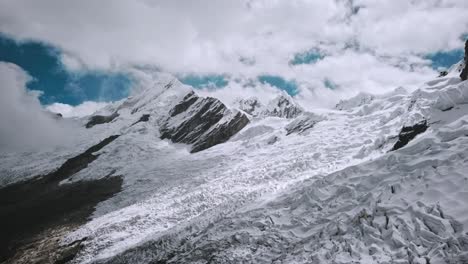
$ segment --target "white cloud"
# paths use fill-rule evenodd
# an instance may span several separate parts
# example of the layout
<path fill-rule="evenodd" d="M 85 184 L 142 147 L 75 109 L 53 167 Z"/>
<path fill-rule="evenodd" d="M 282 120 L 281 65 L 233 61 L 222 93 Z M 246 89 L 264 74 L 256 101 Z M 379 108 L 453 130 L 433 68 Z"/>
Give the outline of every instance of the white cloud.
<path fill-rule="evenodd" d="M 340 100 L 355 95 L 360 92 L 381 93 L 388 92 L 400 86 L 403 86 L 410 89 L 419 85 L 431 77 L 435 77 L 437 73 L 427 66 L 424 61 L 411 58 L 406 58 L 404 62 L 400 59 L 378 57 L 368 53 L 355 52 L 350 50 L 338 55 L 326 57 L 315 64 L 298 66 L 295 73 L 300 81 L 300 92 L 298 97 L 303 99 L 304 103 L 309 104 L 316 106 L 331 106 L 335 104 Z M 333 90 L 325 87 L 324 80 L 331 80 L 338 87 Z M 406 64 L 417 65 L 412 68 Z"/>
<path fill-rule="evenodd" d="M 86 101 L 76 106 L 60 103 L 54 103 L 50 105 L 46 106 L 46 109 L 52 112 L 56 113 L 60 113 L 63 117 L 67 118 L 68 117 L 81 117 L 85 116 L 90 115 L 101 109 L 107 105 L 109 103 L 99 102 L 90 101 Z"/>
<path fill-rule="evenodd" d="M 153 67 L 176 74 L 191 72 L 203 74 L 207 73 L 226 74 L 243 79 L 253 78 L 264 73 L 279 75 L 286 79 L 294 79 L 302 85 L 299 97 L 317 96 L 338 98 L 330 95 L 330 91 L 323 89 L 323 81 L 327 76 L 340 86 L 339 96 L 345 96 L 360 91 L 373 91 L 382 92 L 400 85 L 413 85 L 435 75 L 417 56 L 426 53 L 462 47 L 460 35 L 468 31 L 468 2 L 464 0 L 398 0 L 392 1 L 370 0 L 338 0 L 334 1 L 300 0 L 283 1 L 277 0 L 211 0 L 190 1 L 182 0 L 164 1 L 130 0 L 97 1 L 91 0 L 74 1 L 50 0 L 37 1 L 31 0 L 0 0 L 0 31 L 8 34 L 19 40 L 40 40 L 60 47 L 63 51 L 62 62 L 72 70 L 84 68 L 111 70 L 120 70 L 138 66 Z M 316 64 L 291 67 L 288 63 L 294 54 L 315 47 L 327 53 L 325 59 Z M 240 92 L 239 87 L 231 84 L 228 88 L 233 93 Z M 242 62 L 241 57 L 255 62 L 252 66 Z M 345 48 L 354 45 L 352 49 Z"/>
<path fill-rule="evenodd" d="M 56 119 L 53 114 L 44 110 L 40 104 L 38 97 L 40 93 L 26 90 L 25 85 L 31 78 L 20 68 L 13 64 L 0 62 L 0 82 L 2 86 L 2 93 L 0 97 L 0 149 L 4 150 L 17 149 L 29 149 L 38 147 L 51 146 L 68 142 L 73 137 L 75 129 L 71 127 L 68 123 Z"/>
<path fill-rule="evenodd" d="M 468 31 L 468 6 L 467 1 L 422 0 L 414 1 L 400 0 L 388 1 L 366 0 L 357 0 L 357 4 L 365 6 L 352 20 L 352 25 L 356 32 L 357 38 L 362 45 L 375 50 L 380 53 L 395 54 L 427 53 L 436 51 L 453 49 L 462 47 L 460 36 Z"/>

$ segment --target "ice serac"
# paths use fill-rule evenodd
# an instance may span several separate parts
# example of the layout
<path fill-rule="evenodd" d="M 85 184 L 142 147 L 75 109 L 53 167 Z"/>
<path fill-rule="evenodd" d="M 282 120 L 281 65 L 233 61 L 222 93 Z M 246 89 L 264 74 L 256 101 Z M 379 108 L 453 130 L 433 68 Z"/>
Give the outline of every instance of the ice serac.
<path fill-rule="evenodd" d="M 323 118 L 314 114 L 310 113 L 306 113 L 298 117 L 291 122 L 285 127 L 287 134 L 288 135 L 289 135 L 293 133 L 302 133 L 314 127 L 319 121 L 323 120 Z"/>
<path fill-rule="evenodd" d="M 160 129 L 161 139 L 169 139 L 173 142 L 178 143 L 192 144 L 191 153 L 197 152 L 225 142 L 249 123 L 249 120 L 246 115 L 236 110 L 229 110 L 223 103 L 217 99 L 209 97 L 204 98 L 197 95 L 192 90 L 177 104 L 169 111 L 169 116 Z"/>
<path fill-rule="evenodd" d="M 460 77 L 463 81 L 466 80 L 467 80 L 468 76 L 468 39 L 465 44 L 465 50 L 464 63 L 464 67 L 460 75 Z"/>
<path fill-rule="evenodd" d="M 284 118 L 295 118 L 305 111 L 296 103 L 294 101 L 290 96 L 284 93 L 274 99 L 270 101 L 263 111 L 262 110 L 262 115 L 267 116 L 274 116 Z"/>

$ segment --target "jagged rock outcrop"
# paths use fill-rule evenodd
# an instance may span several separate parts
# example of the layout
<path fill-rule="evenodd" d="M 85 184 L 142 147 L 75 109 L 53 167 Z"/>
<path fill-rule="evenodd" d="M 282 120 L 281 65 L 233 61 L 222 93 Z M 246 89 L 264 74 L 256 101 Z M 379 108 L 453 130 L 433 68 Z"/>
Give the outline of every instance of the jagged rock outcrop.
<path fill-rule="evenodd" d="M 462 71 L 460 75 L 460 77 L 463 81 L 466 80 L 467 80 L 468 76 L 468 39 L 465 43 L 465 48 L 464 65 L 465 65 L 463 70 Z"/>
<path fill-rule="evenodd" d="M 191 91 L 176 105 L 169 111 L 169 116 L 160 129 L 161 139 L 169 139 L 173 142 L 178 143 L 192 144 L 191 153 L 200 151 L 221 143 L 225 142 L 249 123 L 249 120 L 246 115 L 238 111 L 228 109 L 222 102 L 217 99 L 209 97 L 204 98 L 200 97 Z"/>
<path fill-rule="evenodd" d="M 425 132 L 428 128 L 427 121 L 425 120 L 412 126 L 402 128 L 401 131 L 398 136 L 398 140 L 393 147 L 392 150 L 397 150 L 405 146 L 413 139 L 418 135 Z"/>
<path fill-rule="evenodd" d="M 200 151 L 208 148 L 217 144 L 222 143 L 226 141 L 238 132 L 249 123 L 249 119 L 241 112 L 235 113 L 230 113 L 224 122 L 219 122 L 215 125 L 208 131 L 201 136 L 193 146 L 191 151 L 192 153 Z"/>
<path fill-rule="evenodd" d="M 85 128 L 90 128 L 96 125 L 107 123 L 111 122 L 112 121 L 120 115 L 116 112 L 115 111 L 112 115 L 108 116 L 99 115 L 91 116 L 89 120 L 85 126 L 87 127 Z"/>
<path fill-rule="evenodd" d="M 263 111 L 262 110 L 262 115 L 267 116 L 274 116 L 284 118 L 294 118 L 298 116 L 305 111 L 296 103 L 293 100 L 288 94 L 283 94 L 270 101 Z"/>

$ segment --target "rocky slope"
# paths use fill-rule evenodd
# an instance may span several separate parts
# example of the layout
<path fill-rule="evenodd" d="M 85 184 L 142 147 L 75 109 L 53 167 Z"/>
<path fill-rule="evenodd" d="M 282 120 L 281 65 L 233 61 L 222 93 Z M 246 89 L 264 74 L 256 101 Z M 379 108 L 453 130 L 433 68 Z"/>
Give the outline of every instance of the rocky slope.
<path fill-rule="evenodd" d="M 171 139 L 172 142 L 181 143 L 194 144 L 190 152 L 195 152 L 203 150 L 226 141 L 249 123 L 249 120 L 246 115 L 238 111 L 228 110 L 226 106 L 216 98 L 201 98 L 192 91 L 185 96 L 182 100 L 169 111 L 169 116 L 160 129 L 161 135 L 161 139 Z"/>
<path fill-rule="evenodd" d="M 133 108 L 129 114 L 136 115 L 140 113 L 148 113 L 142 115 L 133 125 L 139 122 L 147 122 L 152 114 L 155 115 L 158 122 L 155 128 L 159 129 L 161 139 L 169 139 L 175 143 L 183 143 L 191 145 L 191 152 L 197 152 L 211 147 L 224 142 L 237 133 L 249 123 L 248 117 L 239 111 L 234 109 L 229 109 L 218 99 L 209 97 L 205 98 L 199 96 L 192 90 L 182 86 L 177 80 L 170 80 L 159 93 L 151 97 L 152 101 Z M 120 112 L 128 112 L 130 106 L 140 103 L 131 98 L 119 104 L 111 115 L 97 115 L 91 116 L 86 124 L 86 128 L 91 128 L 94 126 L 111 122 L 120 116 Z M 162 113 L 158 112 L 149 113 L 154 110 L 148 105 L 161 103 L 161 109 Z M 176 93 L 171 96 L 172 102 L 157 102 L 166 97 L 166 93 Z"/>

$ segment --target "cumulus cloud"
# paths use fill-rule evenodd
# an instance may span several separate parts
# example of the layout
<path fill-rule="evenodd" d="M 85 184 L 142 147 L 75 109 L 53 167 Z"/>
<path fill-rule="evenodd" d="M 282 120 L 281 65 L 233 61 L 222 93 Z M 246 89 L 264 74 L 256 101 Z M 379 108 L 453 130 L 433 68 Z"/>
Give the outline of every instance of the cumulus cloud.
<path fill-rule="evenodd" d="M 19 149 L 23 149 L 27 150 L 39 147 L 50 146 L 54 146 L 66 143 L 73 135 L 74 129 L 68 124 L 57 119 L 54 114 L 44 110 L 38 99 L 40 93 L 26 90 L 25 85 L 31 78 L 20 68 L 13 64 L 0 62 L 0 82 L 2 86 L 0 100 L 0 149 L 4 150 Z"/>
<path fill-rule="evenodd" d="M 54 113 L 60 113 L 63 117 L 67 118 L 68 117 L 81 117 L 85 116 L 90 115 L 101 109 L 107 105 L 109 104 L 104 102 L 85 101 L 85 102 L 76 106 L 60 103 L 54 103 L 50 105 L 47 106 L 46 109 Z"/>
<path fill-rule="evenodd" d="M 465 0 L 409 1 L 404 0 L 392 1 L 360 0 L 356 1 L 319 1 L 297 0 L 293 1 L 249 0 L 234 1 L 226 0 L 213 1 L 205 0 L 195 2 L 182 0 L 168 1 L 121 0 L 109 1 L 84 0 L 65 3 L 59 0 L 32 1 L 28 0 L 0 1 L 0 30 L 19 39 L 35 39 L 51 43 L 64 49 L 63 62 L 73 68 L 83 66 L 103 68 L 109 68 L 132 64 L 145 64 L 158 65 L 171 71 L 184 72 L 202 71 L 207 72 L 225 72 L 244 71 L 240 57 L 255 57 L 256 68 L 262 67 L 270 71 L 268 65 L 282 64 L 290 59 L 293 53 L 319 45 L 325 46 L 356 41 L 361 45 L 372 48 L 384 53 L 425 52 L 453 48 L 459 44 L 458 37 L 468 29 L 467 5 Z"/>
<path fill-rule="evenodd" d="M 399 0 L 391 1 L 369 0 L 346 0 L 324 1 L 298 0 L 287 1 L 273 0 L 215 0 L 187 1 L 183 0 L 163 1 L 131 0 L 98 1 L 88 0 L 65 2 L 58 0 L 35 1 L 31 0 L 0 1 L 0 31 L 19 40 L 40 40 L 59 47 L 62 51 L 62 62 L 70 69 L 95 69 L 115 71 L 138 66 L 152 67 L 178 75 L 184 73 L 207 74 L 225 74 L 242 79 L 253 79 L 262 74 L 279 75 L 286 79 L 298 82 L 301 88 L 298 97 L 318 96 L 323 97 L 331 92 L 324 89 L 324 79 L 330 79 L 337 84 L 339 96 L 346 96 L 361 91 L 383 91 L 401 85 L 411 85 L 436 75 L 421 58 L 424 54 L 462 47 L 460 36 L 468 31 L 468 5 L 466 0 Z M 290 65 L 289 61 L 297 54 L 311 49 L 321 50 L 324 59 L 314 64 L 306 65 Z M 227 85 L 233 93 L 240 91 L 237 85 Z"/>

